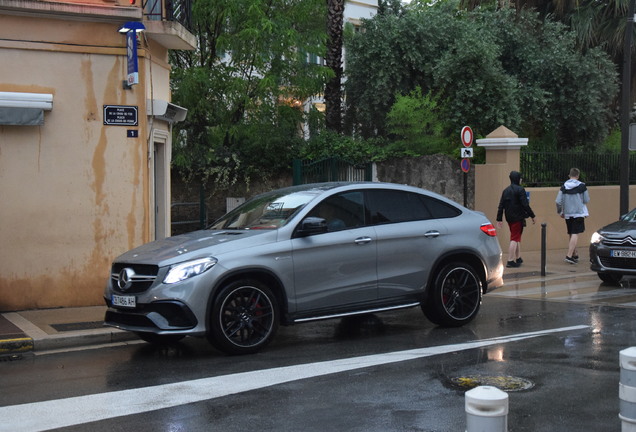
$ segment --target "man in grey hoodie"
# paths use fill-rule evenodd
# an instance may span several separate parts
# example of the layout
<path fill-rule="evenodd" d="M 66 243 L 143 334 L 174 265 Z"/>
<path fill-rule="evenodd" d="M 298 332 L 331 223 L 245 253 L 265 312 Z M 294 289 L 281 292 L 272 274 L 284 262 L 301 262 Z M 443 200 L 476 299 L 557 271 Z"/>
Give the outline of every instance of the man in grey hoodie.
<path fill-rule="evenodd" d="M 577 250 L 578 234 L 585 232 L 584 218 L 589 216 L 588 210 L 586 204 L 591 200 L 585 183 L 579 181 L 580 171 L 576 168 L 572 168 L 569 174 L 569 178 L 560 189 L 557 195 L 556 202 L 557 211 L 561 217 L 565 219 L 567 230 L 569 237 L 568 250 L 565 261 L 571 264 L 577 264 L 579 259 Z"/>

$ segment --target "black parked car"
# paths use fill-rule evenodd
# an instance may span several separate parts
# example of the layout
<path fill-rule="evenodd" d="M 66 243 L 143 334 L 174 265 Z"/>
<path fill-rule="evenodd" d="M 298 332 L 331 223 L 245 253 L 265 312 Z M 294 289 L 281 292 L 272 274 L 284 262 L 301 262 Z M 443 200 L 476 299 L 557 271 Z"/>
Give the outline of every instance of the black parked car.
<path fill-rule="evenodd" d="M 634 209 L 621 217 L 619 221 L 610 224 L 593 233 L 590 246 L 590 252 L 591 270 L 596 271 L 601 280 L 607 283 L 614 284 L 618 284 L 624 275 L 636 275 L 636 209 Z"/>

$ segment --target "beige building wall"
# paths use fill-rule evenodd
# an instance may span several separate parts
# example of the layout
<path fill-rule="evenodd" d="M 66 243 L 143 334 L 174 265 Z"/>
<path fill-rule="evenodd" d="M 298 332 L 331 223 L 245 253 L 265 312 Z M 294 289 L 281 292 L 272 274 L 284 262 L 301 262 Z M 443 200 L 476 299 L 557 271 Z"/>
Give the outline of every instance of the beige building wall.
<path fill-rule="evenodd" d="M 525 188 L 530 194 L 530 205 L 536 215 L 536 223 L 534 227 L 529 219 L 522 237 L 522 250 L 541 250 L 541 224 L 546 223 L 546 249 L 568 249 L 568 237 L 564 220 L 556 212 L 555 200 L 558 192 L 557 186 L 550 188 Z M 589 246 L 592 233 L 603 226 L 617 220 L 620 215 L 620 205 L 619 186 L 588 186 L 590 197 L 588 208 L 590 215 L 585 221 L 586 231 L 579 236 L 578 246 L 586 251 Z M 507 256 L 509 241 L 509 231 L 505 223 L 498 235 L 505 256 Z M 630 201 L 632 208 L 636 205 L 636 191 L 630 188 Z M 568 178 L 565 172 L 564 182 Z"/>
<path fill-rule="evenodd" d="M 165 47 L 142 38 L 138 51 L 140 83 L 127 90 L 123 85 L 127 72 L 125 36 L 116 30 L 126 21 L 142 19 L 141 8 L 114 8 L 110 18 L 81 15 L 82 19 L 48 18 L 45 13 L 23 16 L 4 12 L 0 1 L 0 92 L 48 93 L 53 95 L 53 109 L 44 112 L 44 124 L 40 126 L 0 125 L 0 311 L 103 304 L 102 295 L 112 259 L 126 250 L 154 239 L 158 219 L 164 234 L 169 233 L 169 199 L 170 125 L 162 119 L 147 117 L 147 100 L 158 98 L 170 101 L 168 51 Z M 103 105 L 138 106 L 138 126 L 104 125 Z M 163 182 L 158 200 L 164 208 L 156 215 L 155 189 L 157 181 Z M 128 137 L 128 130 L 137 131 L 138 137 Z M 156 169 L 156 158 L 161 158 L 158 175 Z"/>
<path fill-rule="evenodd" d="M 520 149 L 528 140 L 520 139 L 512 132 L 502 126 L 482 140 L 477 140 L 477 145 L 486 147 L 486 163 L 482 165 L 475 165 L 475 209 L 484 212 L 494 224 L 502 191 L 510 184 L 509 173 L 514 170 L 519 171 L 520 165 Z M 524 251 L 541 251 L 542 224 L 546 223 L 546 249 L 567 249 L 568 237 L 564 220 L 557 214 L 555 202 L 559 187 L 549 188 L 525 188 L 530 195 L 530 205 L 536 215 L 536 224 L 532 225 L 531 220 L 527 219 L 527 226 L 524 230 L 521 244 L 522 256 Z M 619 186 L 588 186 L 590 197 L 588 208 L 590 215 L 585 221 L 587 231 L 579 236 L 579 248 L 587 249 L 593 232 L 597 229 L 611 222 L 618 220 L 620 211 Z M 504 217 L 504 224 L 498 232 L 498 238 L 506 260 L 510 238 L 507 225 Z M 636 191 L 630 187 L 629 197 L 632 208 L 636 205 Z M 562 174 L 564 181 L 568 179 L 568 172 Z"/>

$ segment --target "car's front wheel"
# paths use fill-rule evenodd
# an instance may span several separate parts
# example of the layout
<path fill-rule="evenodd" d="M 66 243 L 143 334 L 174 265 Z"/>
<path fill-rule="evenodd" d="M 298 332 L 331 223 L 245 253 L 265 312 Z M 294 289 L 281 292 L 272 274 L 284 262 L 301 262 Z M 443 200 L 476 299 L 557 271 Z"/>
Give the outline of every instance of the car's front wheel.
<path fill-rule="evenodd" d="M 446 265 L 437 273 L 429 290 L 427 298 L 422 305 L 422 309 L 426 317 L 434 324 L 451 327 L 461 326 L 469 322 L 476 316 L 481 304 L 482 294 L 482 283 L 476 271 L 469 265 L 457 261 Z"/>
<path fill-rule="evenodd" d="M 622 275 L 621 274 L 611 273 L 604 273 L 598 272 L 600 273 L 597 273 L 599 277 L 603 282 L 613 285 L 618 285 L 621 279 L 622 279 Z"/>
<path fill-rule="evenodd" d="M 270 289 L 259 281 L 246 279 L 233 282 L 221 289 L 213 304 L 208 335 L 209 341 L 218 349 L 229 354 L 247 354 L 257 352 L 268 344 L 274 336 L 278 327 L 278 308 L 276 300 Z"/>

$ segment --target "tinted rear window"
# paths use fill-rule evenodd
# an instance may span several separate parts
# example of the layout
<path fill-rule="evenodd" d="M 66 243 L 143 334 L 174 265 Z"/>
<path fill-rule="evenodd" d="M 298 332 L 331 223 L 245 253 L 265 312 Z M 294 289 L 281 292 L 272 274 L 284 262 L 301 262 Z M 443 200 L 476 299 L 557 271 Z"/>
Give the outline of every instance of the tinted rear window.
<path fill-rule="evenodd" d="M 418 220 L 431 219 L 431 212 L 418 194 L 408 192 L 393 190 L 371 190 L 367 191 L 368 203 L 367 203 L 370 213 L 372 224 L 392 223 Z"/>
<path fill-rule="evenodd" d="M 440 218 L 450 218 L 459 216 L 462 213 L 460 209 L 441 201 L 431 197 L 422 197 L 433 218 L 437 219 Z"/>
<path fill-rule="evenodd" d="M 446 203 L 434 198 L 415 193 L 395 190 L 371 190 L 367 192 L 367 204 L 370 214 L 371 224 L 393 223 L 420 220 L 457 217 L 461 212 L 459 209 Z"/>

